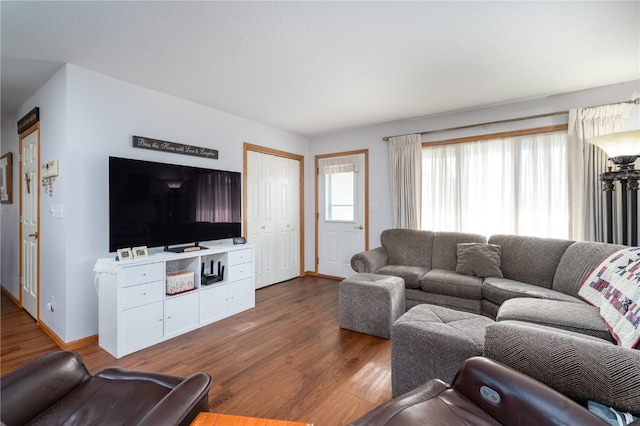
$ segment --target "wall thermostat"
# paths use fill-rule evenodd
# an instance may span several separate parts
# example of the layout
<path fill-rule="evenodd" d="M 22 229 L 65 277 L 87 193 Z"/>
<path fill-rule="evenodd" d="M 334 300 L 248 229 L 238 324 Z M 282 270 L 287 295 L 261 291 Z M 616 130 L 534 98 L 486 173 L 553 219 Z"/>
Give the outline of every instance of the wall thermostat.
<path fill-rule="evenodd" d="M 58 160 L 53 160 L 46 163 L 42 164 L 41 169 L 41 178 L 50 178 L 58 176 L 59 173 Z"/>

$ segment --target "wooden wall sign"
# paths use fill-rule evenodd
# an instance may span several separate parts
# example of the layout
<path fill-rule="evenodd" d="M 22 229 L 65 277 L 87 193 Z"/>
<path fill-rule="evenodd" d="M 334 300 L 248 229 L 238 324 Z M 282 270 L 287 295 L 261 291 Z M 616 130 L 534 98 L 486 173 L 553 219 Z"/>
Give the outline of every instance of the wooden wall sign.
<path fill-rule="evenodd" d="M 17 126 L 18 134 L 20 134 L 29 128 L 35 123 L 39 122 L 39 107 L 36 107 L 28 113 L 18 121 Z"/>
<path fill-rule="evenodd" d="M 218 150 L 177 143 L 143 137 L 134 135 L 132 138 L 132 146 L 136 148 L 148 149 L 153 150 L 200 157 L 215 159 L 218 159 Z"/>

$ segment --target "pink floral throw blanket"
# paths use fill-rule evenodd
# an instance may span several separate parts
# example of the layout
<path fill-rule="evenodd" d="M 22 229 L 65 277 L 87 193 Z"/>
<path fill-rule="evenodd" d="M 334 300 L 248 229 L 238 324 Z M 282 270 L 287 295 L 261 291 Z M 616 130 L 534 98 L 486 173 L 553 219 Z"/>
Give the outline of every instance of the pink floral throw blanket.
<path fill-rule="evenodd" d="M 600 263 L 581 285 L 579 295 L 588 302 L 600 309 L 600 314 L 620 346 L 628 348 L 634 348 L 640 340 L 640 247 L 630 247 L 615 252 Z"/>

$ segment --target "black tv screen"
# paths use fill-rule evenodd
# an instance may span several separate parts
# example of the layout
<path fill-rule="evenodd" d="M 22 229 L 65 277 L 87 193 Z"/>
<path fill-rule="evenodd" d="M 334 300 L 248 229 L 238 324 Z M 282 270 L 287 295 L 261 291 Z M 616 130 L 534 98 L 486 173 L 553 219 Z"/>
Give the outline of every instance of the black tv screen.
<path fill-rule="evenodd" d="M 109 252 L 124 248 L 142 246 L 153 247 L 189 244 L 241 236 L 241 173 L 113 157 L 109 157 Z"/>

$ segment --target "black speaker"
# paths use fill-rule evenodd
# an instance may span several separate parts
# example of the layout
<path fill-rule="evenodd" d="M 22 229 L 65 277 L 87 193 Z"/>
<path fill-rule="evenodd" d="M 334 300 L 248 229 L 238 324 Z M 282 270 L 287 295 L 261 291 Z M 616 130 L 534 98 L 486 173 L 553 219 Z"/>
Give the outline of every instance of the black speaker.
<path fill-rule="evenodd" d="M 243 237 L 234 237 L 233 240 L 233 244 L 237 245 L 238 244 L 245 244 L 246 242 L 245 238 Z"/>

